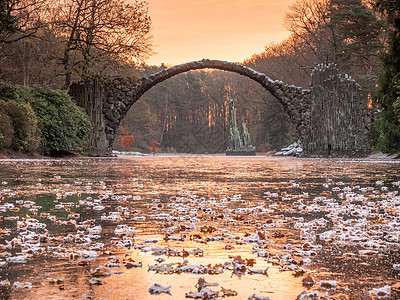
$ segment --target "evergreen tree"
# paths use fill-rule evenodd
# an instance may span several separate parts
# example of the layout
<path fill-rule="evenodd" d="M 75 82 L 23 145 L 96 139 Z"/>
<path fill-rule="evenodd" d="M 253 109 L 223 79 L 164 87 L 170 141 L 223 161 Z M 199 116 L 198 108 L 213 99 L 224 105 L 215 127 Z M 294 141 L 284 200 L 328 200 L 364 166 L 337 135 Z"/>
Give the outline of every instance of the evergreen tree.
<path fill-rule="evenodd" d="M 10 0 L 3 0 L 1 1 L 0 2 L 0 33 L 4 32 L 5 31 L 12 31 L 12 32 L 16 30 L 15 26 L 17 21 L 16 17 L 11 14 L 12 11 L 11 7 L 14 1 Z"/>
<path fill-rule="evenodd" d="M 379 81 L 379 86 L 378 101 L 381 111 L 379 120 L 377 124 L 379 135 L 377 146 L 381 151 L 389 153 L 400 152 L 400 91 L 400 4 L 400 0 L 377 0 L 376 5 L 377 9 L 386 14 L 389 26 L 390 33 L 389 48 L 387 52 L 383 55 L 383 69 Z"/>
<path fill-rule="evenodd" d="M 347 65 L 353 69 L 355 65 L 361 66 L 366 75 L 372 75 L 372 64 L 371 60 L 375 57 L 377 52 L 382 48 L 381 33 L 384 26 L 384 22 L 376 17 L 371 10 L 366 7 L 361 0 L 331 0 L 330 11 L 331 21 L 332 27 L 336 29 L 337 34 L 340 38 L 336 40 L 340 43 L 337 50 L 340 51 L 336 55 L 342 59 L 338 60 L 343 63 L 342 69 Z"/>

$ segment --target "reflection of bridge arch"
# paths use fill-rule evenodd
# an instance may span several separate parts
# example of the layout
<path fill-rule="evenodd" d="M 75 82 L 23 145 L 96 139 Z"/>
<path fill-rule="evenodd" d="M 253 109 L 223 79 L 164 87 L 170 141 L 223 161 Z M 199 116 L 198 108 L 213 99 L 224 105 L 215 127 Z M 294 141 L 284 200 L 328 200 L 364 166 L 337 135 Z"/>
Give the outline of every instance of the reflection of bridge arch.
<path fill-rule="evenodd" d="M 359 95 L 360 88 L 353 80 L 341 77 L 333 65 L 314 70 L 310 90 L 287 85 L 280 81 L 272 80 L 264 74 L 239 64 L 216 60 L 204 59 L 179 65 L 158 72 L 134 83 L 108 82 L 96 82 L 72 85 L 70 92 L 80 106 L 87 111 L 94 127 L 91 133 L 88 152 L 94 155 L 105 155 L 111 152 L 116 130 L 130 108 L 144 93 L 157 84 L 176 75 L 192 70 L 203 69 L 216 69 L 238 73 L 257 82 L 274 96 L 282 105 L 296 129 L 304 148 L 305 153 L 327 155 L 333 154 L 340 155 L 350 155 L 355 151 L 359 151 L 363 155 L 370 150 L 366 141 L 366 133 L 369 129 L 369 124 L 364 124 L 369 115 L 362 107 L 362 99 Z M 342 134 L 343 127 L 349 125 L 352 129 L 350 135 L 346 132 L 344 137 L 339 137 L 336 133 Z M 354 114 L 362 117 L 360 122 L 354 120 Z M 361 103 L 353 103 L 355 99 Z M 347 124 L 350 117 L 351 123 Z"/>

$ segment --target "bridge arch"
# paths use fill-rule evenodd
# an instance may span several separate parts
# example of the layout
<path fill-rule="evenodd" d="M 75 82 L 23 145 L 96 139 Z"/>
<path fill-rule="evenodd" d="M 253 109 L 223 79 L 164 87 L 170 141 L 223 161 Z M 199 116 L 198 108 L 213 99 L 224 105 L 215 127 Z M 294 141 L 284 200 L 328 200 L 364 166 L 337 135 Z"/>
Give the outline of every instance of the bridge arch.
<path fill-rule="evenodd" d="M 281 81 L 271 79 L 267 76 L 248 67 L 235 63 L 217 60 L 203 59 L 204 60 L 190 62 L 168 68 L 147 77 L 140 79 L 138 83 L 130 89 L 132 96 L 130 101 L 123 110 L 118 110 L 121 116 L 120 121 L 125 115 L 134 103 L 147 91 L 156 85 L 172 77 L 192 70 L 207 69 L 216 69 L 236 73 L 246 77 L 260 84 L 265 90 L 269 92 L 280 102 L 296 129 L 301 139 L 305 139 L 304 121 L 306 121 L 302 113 L 305 108 L 305 104 L 308 100 L 309 90 L 305 90 L 299 87 L 287 85 Z M 108 107 L 112 111 L 116 107 Z"/>
<path fill-rule="evenodd" d="M 246 66 L 235 63 L 217 60 L 203 59 L 203 60 L 186 63 L 165 69 L 147 77 L 142 78 L 132 90 L 135 96 L 132 100 L 132 104 L 135 102 L 148 90 L 159 83 L 179 74 L 193 70 L 204 69 L 216 69 L 226 71 L 233 72 L 246 77 L 260 84 L 265 89 L 271 93 L 283 106 L 291 118 L 289 106 L 293 103 L 292 99 L 304 99 L 305 95 L 309 94 L 310 90 L 304 90 L 302 87 L 290 86 L 280 81 L 271 79 L 263 73 L 254 70 Z"/>
<path fill-rule="evenodd" d="M 75 84 L 71 86 L 70 93 L 77 103 L 86 110 L 94 126 L 90 134 L 89 141 L 88 153 L 95 156 L 103 156 L 111 153 L 116 131 L 121 121 L 131 107 L 143 94 L 154 86 L 176 75 L 193 70 L 204 69 L 217 69 L 236 73 L 245 76 L 258 83 L 279 101 L 295 127 L 306 153 L 325 156 L 337 153 L 336 156 L 349 155 L 353 152 L 361 149 L 362 156 L 369 151 L 366 135 L 370 127 L 368 120 L 369 116 L 362 107 L 361 89 L 355 82 L 347 77 L 342 78 L 335 65 L 321 66 L 313 71 L 310 90 L 286 84 L 281 81 L 271 79 L 266 75 L 240 64 L 217 60 L 203 59 L 168 68 L 134 82 L 111 82 L 95 80 L 85 84 Z M 356 113 L 362 116 L 361 120 L 355 125 L 353 106 L 358 108 Z M 345 132 L 343 137 L 335 134 L 336 130 L 342 134 L 343 130 L 348 124 L 352 129 L 351 133 Z M 358 103 L 351 103 L 356 99 Z M 355 135 L 362 133 L 359 137 Z"/>

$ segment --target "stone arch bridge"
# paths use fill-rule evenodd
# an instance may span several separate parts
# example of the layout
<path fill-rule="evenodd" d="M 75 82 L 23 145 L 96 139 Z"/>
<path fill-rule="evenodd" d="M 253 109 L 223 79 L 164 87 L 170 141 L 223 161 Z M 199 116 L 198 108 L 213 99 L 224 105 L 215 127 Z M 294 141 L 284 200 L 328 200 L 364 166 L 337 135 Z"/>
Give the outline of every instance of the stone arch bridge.
<path fill-rule="evenodd" d="M 311 156 L 367 156 L 370 152 L 370 146 L 368 142 L 367 135 L 372 123 L 371 114 L 359 85 L 349 77 L 341 75 L 334 64 L 321 65 L 313 70 L 309 89 L 288 85 L 280 81 L 273 80 L 264 74 L 242 65 L 234 63 L 216 60 L 204 59 L 175 66 L 161 71 L 135 82 L 120 79 L 106 80 L 93 80 L 89 82 L 73 84 L 70 89 L 70 93 L 80 107 L 84 108 L 88 114 L 93 126 L 89 136 L 87 151 L 89 155 L 98 156 L 107 156 L 111 154 L 116 131 L 121 121 L 131 107 L 144 93 L 157 84 L 176 75 L 192 70 L 203 69 L 216 69 L 238 73 L 257 82 L 280 102 L 296 129 L 303 146 L 304 154 Z"/>

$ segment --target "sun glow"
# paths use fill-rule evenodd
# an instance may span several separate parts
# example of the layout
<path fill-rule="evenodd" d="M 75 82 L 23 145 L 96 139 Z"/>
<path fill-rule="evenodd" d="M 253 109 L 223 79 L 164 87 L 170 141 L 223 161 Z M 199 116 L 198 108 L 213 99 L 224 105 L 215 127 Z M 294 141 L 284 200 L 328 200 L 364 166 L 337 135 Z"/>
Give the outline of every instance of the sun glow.
<path fill-rule="evenodd" d="M 262 52 L 265 46 L 273 42 L 279 42 L 289 35 L 283 25 L 284 14 L 288 11 L 288 6 L 296 0 L 269 1 L 253 0 L 205 0 L 199 1 L 177 0 L 150 0 L 149 13 L 152 19 L 154 40 L 156 54 L 151 57 L 147 63 L 157 65 L 163 63 L 170 65 L 206 58 L 225 60 L 235 62 L 240 62 L 256 53 Z"/>

